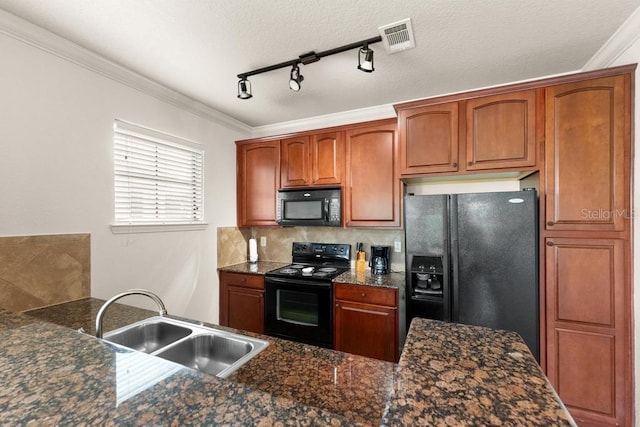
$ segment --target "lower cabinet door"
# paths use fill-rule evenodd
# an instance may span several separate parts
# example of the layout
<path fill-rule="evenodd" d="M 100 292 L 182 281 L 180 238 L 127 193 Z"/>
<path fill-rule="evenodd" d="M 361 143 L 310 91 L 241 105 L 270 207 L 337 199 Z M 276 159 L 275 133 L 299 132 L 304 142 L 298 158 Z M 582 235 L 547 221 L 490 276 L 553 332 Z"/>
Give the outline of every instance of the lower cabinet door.
<path fill-rule="evenodd" d="M 629 420 L 625 409 L 628 405 L 631 374 L 629 370 L 629 314 L 625 309 L 624 241 L 615 239 L 593 239 L 552 237 L 546 239 L 547 311 L 547 375 L 564 403 L 579 424 L 616 425 L 627 425 Z"/>
<path fill-rule="evenodd" d="M 234 328 L 246 331 L 264 334 L 264 291 L 232 286 L 227 286 L 228 309 L 228 326 Z"/>
<path fill-rule="evenodd" d="M 346 301 L 336 300 L 335 313 L 335 332 L 334 337 L 336 350 L 393 362 L 397 362 L 397 341 L 396 337 L 397 323 L 397 310 L 394 308 L 364 304 L 360 304 Z"/>

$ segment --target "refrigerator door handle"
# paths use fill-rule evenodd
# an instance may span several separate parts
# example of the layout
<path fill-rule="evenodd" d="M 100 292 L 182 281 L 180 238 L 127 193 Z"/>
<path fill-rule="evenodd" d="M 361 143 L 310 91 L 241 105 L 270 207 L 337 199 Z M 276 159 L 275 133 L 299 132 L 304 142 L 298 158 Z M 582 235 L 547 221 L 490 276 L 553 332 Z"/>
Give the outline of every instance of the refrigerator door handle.
<path fill-rule="evenodd" d="M 451 256 L 452 264 L 452 320 L 455 321 L 459 320 L 459 287 L 458 260 L 458 242 L 457 238 L 452 240 L 452 258 Z"/>
<path fill-rule="evenodd" d="M 459 321 L 459 273 L 458 244 L 458 199 L 457 195 L 451 195 L 449 206 L 449 223 L 451 247 L 450 255 L 451 265 L 451 315 L 451 321 Z"/>

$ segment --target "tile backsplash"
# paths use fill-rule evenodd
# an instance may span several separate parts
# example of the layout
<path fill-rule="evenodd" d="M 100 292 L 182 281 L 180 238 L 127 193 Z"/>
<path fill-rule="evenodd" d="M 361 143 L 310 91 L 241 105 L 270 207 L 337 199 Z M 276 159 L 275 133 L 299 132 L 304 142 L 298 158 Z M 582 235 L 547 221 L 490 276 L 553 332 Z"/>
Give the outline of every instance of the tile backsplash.
<path fill-rule="evenodd" d="M 58 235 L 0 237 L 0 306 L 11 311 L 18 312 L 83 298 L 90 296 L 90 234 L 66 234 Z"/>
<path fill-rule="evenodd" d="M 290 262 L 292 243 L 296 241 L 306 242 L 339 243 L 352 244 L 352 259 L 355 259 L 356 242 L 362 242 L 369 259 L 371 245 L 380 245 L 391 246 L 391 267 L 393 271 L 404 271 L 404 232 L 401 228 L 396 230 L 380 229 L 348 229 L 333 227 L 275 227 L 255 228 L 217 227 L 218 267 L 241 263 L 248 260 L 248 240 L 253 237 L 257 239 L 259 260 L 263 261 Z M 393 250 L 395 241 L 400 241 L 402 252 L 397 253 Z M 266 238 L 266 246 L 261 246 L 261 238 Z"/>

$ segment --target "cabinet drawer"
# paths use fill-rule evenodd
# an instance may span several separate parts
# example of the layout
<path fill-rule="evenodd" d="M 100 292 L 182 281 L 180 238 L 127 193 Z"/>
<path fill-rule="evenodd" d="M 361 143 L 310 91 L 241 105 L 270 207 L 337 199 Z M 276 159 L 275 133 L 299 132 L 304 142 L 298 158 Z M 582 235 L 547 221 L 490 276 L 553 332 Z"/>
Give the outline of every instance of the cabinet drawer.
<path fill-rule="evenodd" d="M 397 292 L 395 289 L 387 288 L 381 288 L 358 285 L 342 284 L 335 284 L 335 299 L 347 300 L 355 302 L 359 302 L 380 305 L 395 307 L 397 306 L 397 299 L 396 301 Z"/>
<path fill-rule="evenodd" d="M 221 272 L 221 282 L 228 286 L 234 286 L 264 290 L 264 277 L 261 275 L 247 274 L 237 273 Z"/>

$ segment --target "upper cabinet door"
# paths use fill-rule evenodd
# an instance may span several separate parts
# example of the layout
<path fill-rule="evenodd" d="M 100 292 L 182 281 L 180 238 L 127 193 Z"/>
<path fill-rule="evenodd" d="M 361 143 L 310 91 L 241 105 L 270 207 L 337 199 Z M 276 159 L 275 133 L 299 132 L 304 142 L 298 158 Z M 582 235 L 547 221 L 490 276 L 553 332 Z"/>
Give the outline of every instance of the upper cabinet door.
<path fill-rule="evenodd" d="M 447 103 L 402 110 L 398 111 L 398 128 L 400 144 L 400 174 L 404 175 L 440 172 L 458 172 L 458 102 Z"/>
<path fill-rule="evenodd" d="M 546 91 L 545 119 L 546 123 L 545 159 L 546 179 L 546 229 L 551 230 L 584 230 L 623 231 L 630 215 L 629 207 L 625 205 L 625 191 L 629 192 L 629 152 L 624 149 L 629 146 L 630 124 L 625 119 L 629 114 L 629 87 L 626 75 L 548 87 Z"/>
<path fill-rule="evenodd" d="M 345 188 L 345 215 L 346 225 L 350 227 L 397 227 L 401 225 L 400 214 L 400 183 L 397 164 L 398 160 L 396 130 L 395 122 L 390 123 L 346 130 L 347 172 L 347 182 Z"/>
<path fill-rule="evenodd" d="M 342 132 L 332 132 L 328 133 L 311 136 L 311 157 L 312 185 L 338 185 L 342 183 L 342 179 L 344 166 L 344 141 Z"/>
<path fill-rule="evenodd" d="M 280 185 L 280 148 L 279 141 L 241 144 L 237 146 L 237 219 L 238 227 L 260 225 L 276 225 L 276 193 Z"/>
<path fill-rule="evenodd" d="M 535 167 L 536 163 L 536 89 L 525 91 L 471 99 L 466 102 L 466 170 L 481 170 L 507 168 Z"/>
<path fill-rule="evenodd" d="M 307 186 L 311 184 L 310 155 L 310 141 L 308 136 L 302 136 L 281 140 L 281 183 L 282 187 L 290 187 Z"/>

